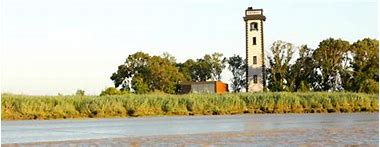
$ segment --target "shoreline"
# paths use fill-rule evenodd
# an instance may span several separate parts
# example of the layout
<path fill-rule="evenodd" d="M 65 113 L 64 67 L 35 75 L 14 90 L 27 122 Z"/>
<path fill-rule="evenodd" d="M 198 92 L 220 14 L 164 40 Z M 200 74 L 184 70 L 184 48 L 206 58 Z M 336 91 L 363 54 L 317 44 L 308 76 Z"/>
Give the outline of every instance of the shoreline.
<path fill-rule="evenodd" d="M 283 115 L 320 115 L 327 114 L 325 115 L 332 114 L 367 114 L 380 113 L 379 111 L 370 111 L 372 112 L 366 111 L 362 111 L 364 112 L 335 112 L 327 113 L 329 112 L 315 113 L 241 113 L 233 114 L 207 115 L 161 115 L 143 116 L 129 117 L 131 116 L 123 117 L 94 117 L 92 118 L 88 117 L 76 118 L 56 119 L 40 119 L 12 120 L 7 120 L 1 119 L 1 122 L 7 122 L 28 121 L 63 121 L 68 120 L 66 121 L 77 120 L 114 120 L 123 119 L 133 120 L 140 119 L 169 118 L 167 117 L 176 118 L 197 118 L 218 117 L 224 117 L 243 116 L 247 116 L 252 115 L 250 116 L 276 115 L 280 116 Z"/>

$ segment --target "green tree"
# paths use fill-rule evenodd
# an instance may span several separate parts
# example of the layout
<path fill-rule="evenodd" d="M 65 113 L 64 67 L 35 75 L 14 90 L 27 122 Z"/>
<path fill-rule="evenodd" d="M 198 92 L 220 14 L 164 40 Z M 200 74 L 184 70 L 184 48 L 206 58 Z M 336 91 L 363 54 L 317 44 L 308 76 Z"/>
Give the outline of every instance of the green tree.
<path fill-rule="evenodd" d="M 225 67 L 224 63 L 223 62 L 223 54 L 219 53 L 213 53 L 212 55 L 206 54 L 203 58 L 197 59 L 197 60 L 194 67 L 195 79 L 194 81 L 206 81 L 211 79 L 212 80 L 220 80 L 222 71 Z"/>
<path fill-rule="evenodd" d="M 116 88 L 121 87 L 121 89 L 123 89 L 127 90 L 130 88 L 130 84 L 133 76 L 140 73 L 144 75 L 148 72 L 148 68 L 147 65 L 150 59 L 150 55 L 142 52 L 136 52 L 135 54 L 129 55 L 124 64 L 118 66 L 118 68 L 117 72 L 113 73 L 111 77 L 110 77 L 114 82 L 114 84 Z"/>
<path fill-rule="evenodd" d="M 196 61 L 193 60 L 193 59 L 189 59 L 187 60 L 183 63 L 178 63 L 177 66 L 178 70 L 179 68 L 179 72 L 181 72 L 183 74 L 185 81 L 191 81 L 195 82 L 197 78 L 196 71 Z"/>
<path fill-rule="evenodd" d="M 199 58 L 195 61 L 191 59 L 186 60 L 184 63 L 177 63 L 176 65 L 179 70 L 183 75 L 185 80 L 188 81 L 198 82 L 201 81 L 206 81 L 211 79 L 214 80 L 220 80 L 221 78 L 221 73 L 225 67 L 222 57 L 223 59 L 223 54 L 219 53 L 214 53 L 211 55 L 206 54 L 203 58 Z"/>
<path fill-rule="evenodd" d="M 85 91 L 80 89 L 78 89 L 75 94 L 77 96 L 84 96 L 85 95 Z"/>
<path fill-rule="evenodd" d="M 294 49 L 293 44 L 282 41 L 275 41 L 272 45 L 271 49 L 273 56 L 274 57 L 268 57 L 270 67 L 267 70 L 268 76 L 268 89 L 272 91 L 285 91 L 289 89 L 289 86 L 288 86 L 291 81 L 287 78 L 289 77 L 290 71 L 289 71 L 291 67 L 290 62 L 293 57 Z"/>
<path fill-rule="evenodd" d="M 352 65 L 353 71 L 353 77 L 351 89 L 352 91 L 361 92 L 374 93 L 378 93 L 379 71 L 379 41 L 375 39 L 366 38 L 353 43 L 352 46 L 351 46 L 354 58 Z"/>
<path fill-rule="evenodd" d="M 211 56 L 211 58 L 207 60 L 210 62 L 212 70 L 211 71 L 212 79 L 215 80 L 221 80 L 221 74 L 223 70 L 225 67 L 224 61 L 223 58 L 223 54 L 221 53 L 213 53 Z"/>
<path fill-rule="evenodd" d="M 176 58 L 169 53 L 168 52 L 164 52 L 162 55 L 162 58 L 167 59 L 171 64 L 176 65 Z"/>
<path fill-rule="evenodd" d="M 195 76 L 195 81 L 197 82 L 202 81 L 206 81 L 212 78 L 212 66 L 209 61 L 210 58 L 212 58 L 208 55 L 204 55 L 206 56 L 202 59 L 197 59 L 196 63 L 194 67 L 196 78 Z"/>
<path fill-rule="evenodd" d="M 224 59 L 227 64 L 228 62 L 228 69 L 232 72 L 233 78 L 231 79 L 232 85 L 231 85 L 234 92 L 240 92 L 242 88 L 244 88 L 246 85 L 246 70 L 247 66 L 246 62 L 243 58 L 238 55 L 234 55 L 234 56 Z"/>
<path fill-rule="evenodd" d="M 349 42 L 340 39 L 336 39 L 330 38 L 320 42 L 319 47 L 314 51 L 313 56 L 314 59 L 316 64 L 317 69 L 321 72 L 321 78 L 318 85 L 322 88 L 321 89 L 325 91 L 330 90 L 336 91 L 342 89 L 341 81 L 341 77 L 340 74 L 343 73 L 343 63 L 346 55 L 349 51 L 350 50 L 350 46 Z"/>
<path fill-rule="evenodd" d="M 175 93 L 177 89 L 179 82 L 184 80 L 183 74 L 179 72 L 176 66 L 176 62 L 174 57 L 167 53 L 165 53 L 161 56 L 149 56 L 148 54 L 141 52 L 137 52 L 137 53 L 130 55 L 127 59 L 125 63 L 119 66 L 118 71 L 112 74 L 111 78 L 114 82 L 116 87 L 120 87 L 124 90 L 132 89 L 133 92 L 138 93 L 144 93 L 151 92 L 157 90 L 162 91 L 168 93 Z"/>
<path fill-rule="evenodd" d="M 176 89 L 178 84 L 182 81 L 184 80 L 184 78 L 183 74 L 178 71 L 178 69 L 170 59 L 171 58 L 157 56 L 153 56 L 148 64 L 149 69 L 148 76 L 144 78 L 147 79 L 149 86 L 151 90 L 159 90 L 168 93 L 175 93 L 177 89 Z"/>
<path fill-rule="evenodd" d="M 290 70 L 287 78 L 288 80 L 289 91 L 303 91 L 303 92 L 307 91 L 311 88 L 311 84 L 309 83 L 313 83 L 314 63 L 312 57 L 311 58 L 312 53 L 311 49 L 306 46 L 308 45 L 302 45 L 299 49 L 299 58 L 296 60 L 295 64 L 290 67 Z"/>

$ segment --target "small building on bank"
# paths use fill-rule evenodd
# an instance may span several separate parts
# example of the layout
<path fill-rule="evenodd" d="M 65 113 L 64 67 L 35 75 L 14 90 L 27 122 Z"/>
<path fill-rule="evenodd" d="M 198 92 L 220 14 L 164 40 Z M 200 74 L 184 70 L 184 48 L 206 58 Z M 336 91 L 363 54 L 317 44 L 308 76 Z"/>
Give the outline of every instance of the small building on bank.
<path fill-rule="evenodd" d="M 206 81 L 204 82 L 185 82 L 181 83 L 181 93 L 215 93 L 220 94 L 227 93 L 228 91 L 228 84 L 224 83 L 220 81 Z"/>

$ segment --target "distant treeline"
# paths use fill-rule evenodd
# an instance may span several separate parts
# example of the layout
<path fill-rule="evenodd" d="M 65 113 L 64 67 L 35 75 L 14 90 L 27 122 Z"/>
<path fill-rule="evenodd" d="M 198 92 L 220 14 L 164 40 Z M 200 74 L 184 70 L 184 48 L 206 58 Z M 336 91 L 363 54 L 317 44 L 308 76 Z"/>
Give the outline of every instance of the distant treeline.
<path fill-rule="evenodd" d="M 379 71 L 379 42 L 375 39 L 366 38 L 355 42 L 351 44 L 347 41 L 330 38 L 320 42 L 318 48 L 314 49 L 310 49 L 305 45 L 298 46 L 282 41 L 275 41 L 270 49 L 270 53 L 267 57 L 266 66 L 266 83 L 267 87 L 266 91 L 286 91 L 291 92 L 300 91 L 304 92 L 311 91 L 346 91 L 372 93 L 378 93 Z M 195 60 L 189 59 L 182 63 L 178 63 L 174 57 L 167 53 L 160 56 L 152 56 L 146 53 L 138 52 L 128 56 L 124 64 L 118 66 L 117 71 L 112 74 L 111 79 L 114 83 L 117 93 L 126 93 L 130 92 L 141 94 L 159 91 L 172 94 L 180 92 L 180 88 L 179 84 L 184 81 L 191 81 L 196 82 L 210 80 L 220 80 L 222 71 L 227 67 L 233 76 L 230 83 L 233 92 L 239 92 L 244 89 L 246 84 L 245 75 L 247 65 L 246 59 L 236 55 L 229 57 L 223 57 L 222 53 L 207 54 L 203 57 Z M 115 89 L 109 88 L 102 92 L 102 95 L 109 95 L 106 91 L 115 91 Z M 298 57 L 295 53 L 299 53 Z"/>
<path fill-rule="evenodd" d="M 337 92 L 308 92 L 306 93 L 270 92 L 264 93 L 236 93 L 219 95 L 215 94 L 196 94 L 172 95 L 160 93 L 146 94 L 129 94 L 109 96 L 34 96 L 18 95 L 2 94 L 1 116 L 2 120 L 50 119 L 83 118 L 127 117 L 170 115 L 216 115 L 231 114 L 254 113 L 320 113 L 343 112 L 378 112 L 378 94 L 351 93 Z"/>

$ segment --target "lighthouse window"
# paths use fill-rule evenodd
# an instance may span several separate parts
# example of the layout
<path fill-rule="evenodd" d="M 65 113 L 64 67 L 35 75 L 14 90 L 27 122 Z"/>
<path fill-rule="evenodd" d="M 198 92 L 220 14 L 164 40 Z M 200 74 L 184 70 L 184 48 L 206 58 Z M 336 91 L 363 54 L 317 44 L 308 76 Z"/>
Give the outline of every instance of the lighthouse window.
<path fill-rule="evenodd" d="M 256 84 L 258 82 L 257 75 L 253 75 L 253 82 Z"/>
<path fill-rule="evenodd" d="M 256 37 L 253 37 L 253 45 L 256 45 Z"/>
<path fill-rule="evenodd" d="M 253 56 L 253 64 L 257 64 L 257 56 Z"/>
<path fill-rule="evenodd" d="M 250 28 L 251 32 L 253 30 L 258 30 L 258 23 L 254 22 L 250 24 Z"/>

